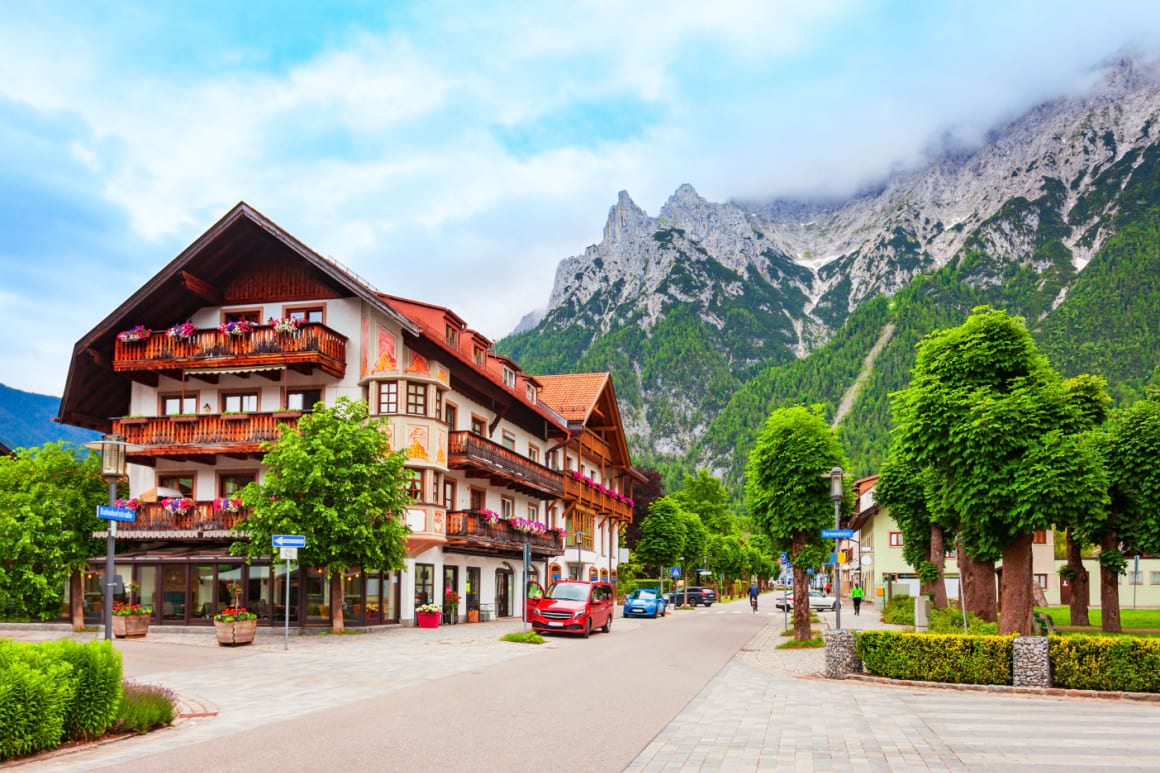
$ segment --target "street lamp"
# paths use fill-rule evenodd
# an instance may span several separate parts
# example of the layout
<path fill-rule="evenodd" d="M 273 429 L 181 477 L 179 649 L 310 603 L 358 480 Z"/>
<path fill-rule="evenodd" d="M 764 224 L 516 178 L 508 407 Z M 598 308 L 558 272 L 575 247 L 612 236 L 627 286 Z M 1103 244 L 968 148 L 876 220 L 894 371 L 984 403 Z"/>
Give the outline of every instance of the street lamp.
<path fill-rule="evenodd" d="M 126 465 L 126 452 L 128 445 L 120 435 L 104 435 L 100 441 L 85 446 L 97 449 L 101 455 L 101 474 L 107 481 L 110 508 L 116 506 L 118 480 L 125 475 Z M 112 641 L 112 616 L 114 587 L 114 561 L 117 520 L 109 520 L 106 545 L 104 616 L 105 630 L 104 640 Z"/>
<path fill-rule="evenodd" d="M 576 531 L 574 534 L 576 543 L 577 555 L 576 580 L 583 580 L 582 573 L 582 560 L 581 555 L 582 543 L 582 539 L 584 535 L 584 531 Z"/>
<path fill-rule="evenodd" d="M 843 469 L 836 466 L 831 469 L 829 474 L 831 489 L 831 496 L 834 506 L 834 530 L 840 529 L 840 505 L 843 494 Z M 833 570 L 835 579 L 834 586 L 836 593 L 837 604 L 835 610 L 835 629 L 840 631 L 841 589 L 841 577 L 837 560 L 837 553 L 838 539 L 835 537 L 835 546 Z"/>

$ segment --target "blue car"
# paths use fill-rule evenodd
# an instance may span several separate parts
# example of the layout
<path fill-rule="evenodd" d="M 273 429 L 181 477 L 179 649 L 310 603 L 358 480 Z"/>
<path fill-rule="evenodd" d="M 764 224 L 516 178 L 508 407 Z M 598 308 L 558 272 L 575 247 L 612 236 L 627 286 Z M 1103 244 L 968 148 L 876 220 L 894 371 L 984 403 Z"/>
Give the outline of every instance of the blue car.
<path fill-rule="evenodd" d="M 639 616 L 656 618 L 665 614 L 667 607 L 667 601 L 665 597 L 658 594 L 656 590 L 645 588 L 639 588 L 629 593 L 625 600 L 623 613 L 624 617 Z"/>

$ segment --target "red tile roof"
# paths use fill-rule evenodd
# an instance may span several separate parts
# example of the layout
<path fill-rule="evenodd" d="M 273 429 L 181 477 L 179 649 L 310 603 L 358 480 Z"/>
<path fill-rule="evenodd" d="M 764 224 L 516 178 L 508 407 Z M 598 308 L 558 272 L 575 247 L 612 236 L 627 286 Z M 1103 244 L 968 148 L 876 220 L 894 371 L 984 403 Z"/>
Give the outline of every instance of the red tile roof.
<path fill-rule="evenodd" d="M 536 377 L 542 386 L 538 398 L 570 421 L 586 421 L 608 382 L 610 377 L 607 372 L 597 373 L 546 375 Z"/>

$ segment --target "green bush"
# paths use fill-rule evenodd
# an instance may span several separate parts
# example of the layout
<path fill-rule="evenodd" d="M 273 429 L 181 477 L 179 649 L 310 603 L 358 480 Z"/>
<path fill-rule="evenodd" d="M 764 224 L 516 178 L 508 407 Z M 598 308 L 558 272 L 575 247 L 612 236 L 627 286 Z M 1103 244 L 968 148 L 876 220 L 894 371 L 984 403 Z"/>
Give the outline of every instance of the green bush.
<path fill-rule="evenodd" d="M 882 617 L 884 622 L 899 625 L 914 625 L 914 599 L 907 594 L 900 594 L 892 597 L 890 601 L 884 605 Z"/>
<path fill-rule="evenodd" d="M 929 628 L 930 633 L 963 633 L 962 611 L 956 606 L 949 606 L 944 609 L 931 609 L 931 616 Z M 967 617 L 968 628 L 967 633 L 979 635 L 998 635 L 998 623 L 988 623 L 972 613 L 968 612 Z"/>
<path fill-rule="evenodd" d="M 0 642 L 0 668 L 0 761 L 58 747 L 63 739 L 65 718 L 69 700 L 74 691 L 73 667 L 66 662 L 41 660 L 10 642 Z"/>
<path fill-rule="evenodd" d="M 1053 686 L 1076 689 L 1139 692 L 1160 692 L 1160 640 L 1123 637 L 1078 637 L 1050 636 L 1049 642 Z"/>
<path fill-rule="evenodd" d="M 176 715 L 176 699 L 173 693 L 165 687 L 125 682 L 116 725 L 119 730 L 143 734 L 154 728 L 171 725 Z"/>
<path fill-rule="evenodd" d="M 1008 685 L 1012 683 L 1012 637 L 938 634 L 922 634 L 894 631 L 864 631 L 857 634 L 856 650 L 866 670 L 874 674 L 891 678 L 951 683 Z"/>
<path fill-rule="evenodd" d="M 104 735 L 116 720 L 122 687 L 122 664 L 120 655 L 107 640 L 82 644 L 69 639 L 64 639 L 38 645 L 47 656 L 57 658 L 72 665 L 76 676 L 76 686 L 65 715 L 65 737 L 72 740 L 90 740 Z"/>

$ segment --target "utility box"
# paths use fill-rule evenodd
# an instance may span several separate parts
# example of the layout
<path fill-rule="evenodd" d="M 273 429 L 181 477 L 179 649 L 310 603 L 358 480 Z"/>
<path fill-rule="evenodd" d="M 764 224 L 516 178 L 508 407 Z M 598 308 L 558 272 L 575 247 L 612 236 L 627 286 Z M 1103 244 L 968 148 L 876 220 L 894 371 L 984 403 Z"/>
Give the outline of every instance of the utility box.
<path fill-rule="evenodd" d="M 923 594 L 914 598 L 914 614 L 915 628 L 916 632 L 928 632 L 930 616 L 931 599 Z"/>

